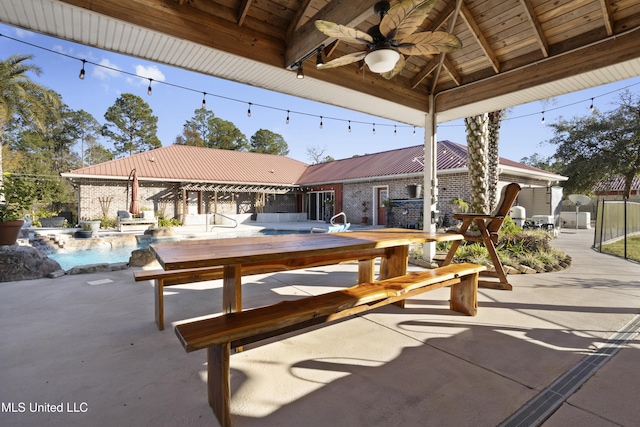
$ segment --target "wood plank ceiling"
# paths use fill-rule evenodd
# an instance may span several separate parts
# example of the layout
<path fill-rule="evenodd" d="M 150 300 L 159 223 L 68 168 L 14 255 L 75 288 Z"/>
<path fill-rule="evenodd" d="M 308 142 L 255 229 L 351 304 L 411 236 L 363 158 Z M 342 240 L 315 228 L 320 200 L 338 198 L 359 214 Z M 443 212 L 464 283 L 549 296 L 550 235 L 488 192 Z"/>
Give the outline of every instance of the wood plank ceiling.
<path fill-rule="evenodd" d="M 66 39 L 307 98 L 342 106 L 419 126 L 423 124 L 430 93 L 435 95 L 438 121 L 444 121 L 557 95 L 566 92 L 640 75 L 640 0 L 437 0 L 433 9 L 421 27 L 421 31 L 446 31 L 457 35 L 464 45 L 460 50 L 431 57 L 410 56 L 402 73 L 389 81 L 370 71 L 363 62 L 332 69 L 315 69 L 315 55 L 304 63 L 305 81 L 315 82 L 297 85 L 294 71 L 286 71 L 291 65 L 321 45 L 325 45 L 323 52 L 326 61 L 357 51 L 360 47 L 329 39 L 315 28 L 314 20 L 322 19 L 366 30 L 380 21 L 373 12 L 374 0 L 23 0 L 17 4 L 12 0 L 0 0 L 0 21 Z M 217 53 L 215 59 L 203 64 L 193 56 L 204 57 L 203 50 Z M 581 83 L 573 85 L 565 83 L 581 75 Z M 180 55 L 170 48 L 178 43 Z M 164 38 L 154 39 L 153 34 L 160 34 Z"/>

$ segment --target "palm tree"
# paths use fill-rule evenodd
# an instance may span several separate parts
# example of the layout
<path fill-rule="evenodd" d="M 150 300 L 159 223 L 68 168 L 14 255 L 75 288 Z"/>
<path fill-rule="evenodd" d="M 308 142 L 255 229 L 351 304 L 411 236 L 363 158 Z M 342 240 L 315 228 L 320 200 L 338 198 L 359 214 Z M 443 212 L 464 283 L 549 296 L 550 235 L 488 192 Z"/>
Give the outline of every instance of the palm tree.
<path fill-rule="evenodd" d="M 488 113 L 488 151 L 487 155 L 488 161 L 488 177 L 488 201 L 489 211 L 495 209 L 498 202 L 498 197 L 497 190 L 499 178 L 499 141 L 500 135 L 499 133 L 502 119 L 504 114 L 504 110 L 499 110 Z"/>
<path fill-rule="evenodd" d="M 4 138 L 5 126 L 15 118 L 39 128 L 43 128 L 44 119 L 49 115 L 56 114 L 60 105 L 59 96 L 53 91 L 32 81 L 27 73 L 31 72 L 38 76 L 42 73 L 41 69 L 35 65 L 25 62 L 32 59 L 32 55 L 15 54 L 0 63 L 0 187 L 3 179 L 2 158 L 2 148 L 4 144 Z"/>
<path fill-rule="evenodd" d="M 477 213 L 488 213 L 488 204 L 487 195 L 488 181 L 487 177 L 488 155 L 488 114 L 486 113 L 477 116 L 464 118 L 467 132 L 468 165 L 470 177 L 471 202 L 470 207 L 471 211 Z"/>

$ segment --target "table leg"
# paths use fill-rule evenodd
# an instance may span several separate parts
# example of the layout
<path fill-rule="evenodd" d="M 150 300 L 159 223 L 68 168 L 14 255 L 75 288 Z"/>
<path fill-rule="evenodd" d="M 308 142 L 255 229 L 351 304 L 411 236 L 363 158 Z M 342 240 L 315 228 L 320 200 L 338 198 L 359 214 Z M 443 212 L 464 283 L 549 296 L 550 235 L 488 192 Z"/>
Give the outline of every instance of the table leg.
<path fill-rule="evenodd" d="M 370 283 L 374 281 L 374 259 L 370 259 L 366 260 L 360 260 L 358 263 L 358 284 L 365 283 Z"/>
<path fill-rule="evenodd" d="M 403 245 L 390 248 L 387 251 L 387 257 L 381 259 L 380 274 L 379 280 L 382 280 L 407 274 L 409 245 Z M 405 300 L 403 299 L 393 304 L 403 308 L 405 305 Z"/>
<path fill-rule="evenodd" d="M 224 314 L 238 311 L 242 311 L 241 277 L 241 264 L 233 264 L 223 266 L 223 293 L 222 300 L 223 304 L 222 311 Z"/>

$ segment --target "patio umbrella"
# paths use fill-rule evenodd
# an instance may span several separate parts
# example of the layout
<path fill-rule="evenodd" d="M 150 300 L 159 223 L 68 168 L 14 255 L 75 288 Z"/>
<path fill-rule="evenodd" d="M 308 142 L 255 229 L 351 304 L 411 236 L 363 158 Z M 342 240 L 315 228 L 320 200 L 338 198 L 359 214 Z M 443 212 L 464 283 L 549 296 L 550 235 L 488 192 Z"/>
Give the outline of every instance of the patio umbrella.
<path fill-rule="evenodd" d="M 133 173 L 132 181 L 131 196 L 131 202 L 129 212 L 136 215 L 140 213 L 140 203 L 138 198 L 139 186 L 137 174 L 136 170 L 134 168 Z"/>

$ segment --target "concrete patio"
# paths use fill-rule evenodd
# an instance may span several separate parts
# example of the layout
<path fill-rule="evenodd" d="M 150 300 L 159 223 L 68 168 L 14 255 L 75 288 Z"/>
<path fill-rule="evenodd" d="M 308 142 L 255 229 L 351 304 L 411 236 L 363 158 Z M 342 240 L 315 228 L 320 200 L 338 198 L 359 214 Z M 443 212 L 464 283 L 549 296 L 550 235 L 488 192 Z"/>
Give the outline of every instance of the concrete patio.
<path fill-rule="evenodd" d="M 392 305 L 348 320 L 260 345 L 231 357 L 233 425 L 238 426 L 491 426 L 499 425 L 590 426 L 637 426 L 640 412 L 635 393 L 640 380 L 640 281 L 640 265 L 591 251 L 593 230 L 563 230 L 553 244 L 573 256 L 573 265 L 563 272 L 510 276 L 514 291 L 479 290 L 479 315 L 470 318 L 448 310 L 448 290 L 440 289 L 409 300 L 404 310 Z M 154 321 L 153 287 L 150 282 L 135 283 L 131 270 L 27 281 L 0 283 L 0 403 L 0 425 L 23 426 L 216 426 L 217 422 L 207 403 L 205 352 L 185 353 L 170 324 L 219 312 L 221 283 L 216 281 L 170 287 L 165 292 L 166 331 L 157 331 Z M 351 264 L 244 278 L 244 308 L 327 291 L 355 283 L 357 266 Z M 508 418 L 542 393 L 560 406 L 546 421 L 525 412 L 516 421 Z M 568 379 L 563 392 L 544 390 L 558 379 Z M 587 375 L 575 375 L 580 369 L 586 365 Z"/>

